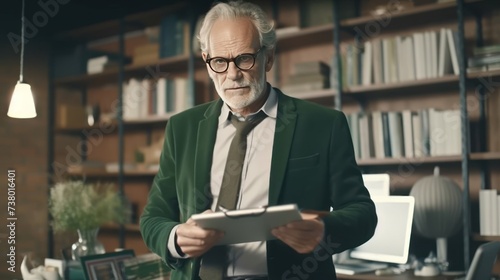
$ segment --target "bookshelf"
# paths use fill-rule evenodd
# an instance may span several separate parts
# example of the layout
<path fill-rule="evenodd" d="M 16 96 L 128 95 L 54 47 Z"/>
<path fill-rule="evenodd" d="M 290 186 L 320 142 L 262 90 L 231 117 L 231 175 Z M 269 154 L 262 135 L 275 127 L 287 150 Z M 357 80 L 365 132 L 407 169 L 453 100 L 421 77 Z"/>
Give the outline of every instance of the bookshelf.
<path fill-rule="evenodd" d="M 419 109 L 435 106 L 446 108 L 456 104 L 459 109 L 466 108 L 463 103 L 477 84 L 485 80 L 494 80 L 500 78 L 500 70 L 466 73 L 462 65 L 460 75 L 448 74 L 443 76 L 402 82 L 362 85 L 333 87 L 324 89 L 289 94 L 298 98 L 307 99 L 330 107 L 334 106 L 348 113 L 361 111 Z M 379 17 L 369 15 L 368 11 L 388 1 L 361 1 L 360 16 L 338 20 L 338 24 L 330 23 L 317 26 L 301 27 L 298 4 L 300 0 L 292 1 L 274 0 L 271 8 L 267 2 L 255 0 L 275 16 L 278 24 L 283 23 L 284 27 L 299 27 L 294 30 L 279 34 L 274 70 L 269 77 L 272 85 L 279 87 L 286 83 L 294 64 L 310 60 L 321 60 L 331 65 L 336 50 L 342 50 L 347 44 L 364 38 L 357 30 L 363 31 L 370 24 L 382 24 Z M 199 53 L 192 52 L 160 59 L 151 64 L 133 64 L 91 75 L 83 74 L 51 79 L 54 95 L 53 106 L 68 100 L 86 104 L 98 103 L 104 108 L 123 94 L 119 83 L 134 77 L 143 77 L 151 71 L 167 71 L 170 75 L 186 77 L 198 104 L 214 99 L 217 95 L 212 87 Z M 500 180 L 490 167 L 498 167 L 500 160 L 500 148 L 491 144 L 475 151 L 464 150 L 455 155 L 406 158 L 359 159 L 358 163 L 365 172 L 388 172 L 397 177 L 390 189 L 406 194 L 417 179 L 430 174 L 434 165 L 443 165 L 455 181 L 460 182 L 466 193 L 464 199 L 469 205 L 476 196 L 478 189 L 494 187 Z M 486 13 L 486 19 L 475 20 L 480 14 L 464 16 L 464 4 L 467 12 L 500 9 L 495 2 L 478 0 L 460 1 L 411 6 L 390 14 L 390 23 L 370 38 L 381 38 L 430 29 L 435 30 L 445 26 L 457 30 L 459 23 L 465 24 L 464 37 L 460 42 L 466 49 L 470 49 L 477 36 L 477 23 L 492 22 L 499 16 Z M 123 21 L 113 20 L 100 24 L 89 26 L 60 35 L 57 39 L 73 40 L 80 42 L 105 41 L 110 37 L 115 39 L 101 45 L 103 49 L 121 50 L 126 54 L 132 54 L 132 47 L 144 43 L 144 37 L 126 35 L 160 23 L 163 15 L 189 9 L 186 4 L 168 4 L 152 11 L 123 17 Z M 123 163 L 133 161 L 133 153 L 136 148 L 150 143 L 161 137 L 165 125 L 172 113 L 159 116 L 149 116 L 134 120 L 124 120 L 119 117 L 111 123 L 117 130 L 103 136 L 103 143 L 93 149 L 93 153 L 88 159 Z M 147 192 L 156 170 L 125 170 L 121 166 L 119 172 L 93 171 L 69 172 L 69 176 L 114 181 L 125 192 L 133 193 L 139 204 L 145 203 Z M 81 140 L 82 130 L 99 128 L 83 126 L 69 129 L 52 127 L 53 138 L 54 161 L 65 156 L 64 149 L 57 151 L 56 146 L 72 145 Z M 102 232 L 106 240 L 117 237 L 117 232 L 121 232 L 120 243 L 141 246 L 137 225 L 125 225 L 124 228 L 108 226 Z M 471 111 L 469 117 L 480 122 L 483 115 L 489 120 L 483 129 L 489 131 L 489 143 L 495 140 L 493 128 L 500 123 L 498 112 L 486 112 L 486 103 Z M 463 240 L 464 256 L 470 256 L 470 241 L 482 241 L 491 239 L 477 235 L 471 221 L 464 220 L 464 235 Z M 398 178 L 397 171 L 400 165 L 416 166 L 414 173 L 407 178 Z M 498 95 L 498 86 L 496 86 L 491 94 Z M 485 38 L 491 42 L 500 38 Z M 471 215 L 473 221 L 477 220 L 477 216 Z M 467 208 L 465 214 L 472 213 Z M 463 140 L 464 147 L 468 140 Z"/>
<path fill-rule="evenodd" d="M 471 110 L 470 98 L 474 96 L 474 88 L 487 80 L 491 94 L 498 94 L 498 87 L 493 86 L 495 78 L 499 77 L 499 70 L 466 73 L 464 63 L 459 63 L 459 73 L 446 74 L 442 76 L 388 83 L 376 83 L 368 85 L 344 85 L 338 83 L 339 87 L 318 91 L 296 94 L 295 97 L 307 99 L 340 109 L 347 113 L 362 111 L 420 109 L 435 106 L 439 108 L 449 108 L 453 106 L 468 120 L 461 127 L 461 134 L 466 135 L 478 133 L 480 140 L 473 150 L 469 150 L 469 140 L 467 136 L 461 140 L 463 147 L 468 147 L 453 155 L 393 158 L 377 158 L 359 159 L 358 163 L 365 172 L 387 172 L 396 177 L 391 189 L 397 193 L 407 193 L 416 180 L 431 173 L 431 168 L 435 165 L 444 166 L 448 176 L 459 182 L 464 191 L 464 228 L 462 245 L 465 267 L 469 264 L 471 242 L 489 240 L 491 237 L 478 237 L 475 224 L 479 218 L 475 210 L 478 190 L 482 188 L 498 188 L 499 176 L 492 171 L 499 163 L 498 147 L 494 145 L 494 125 L 498 126 L 499 117 L 492 104 L 488 104 L 478 101 L 476 106 Z M 464 62 L 474 44 L 483 39 L 483 24 L 495 22 L 494 13 L 487 13 L 488 9 L 500 8 L 491 1 L 452 1 L 445 3 L 433 3 L 407 8 L 390 14 L 390 23 L 375 35 L 367 36 L 363 32 L 367 26 L 382 26 L 381 20 L 375 16 L 362 14 L 358 17 L 339 20 L 335 23 L 312 27 L 299 28 L 297 32 L 287 32 L 280 36 L 277 49 L 279 65 L 276 81 L 286 83 L 287 70 L 297 61 L 304 59 L 301 52 L 311 56 L 312 60 L 317 59 L 316 53 L 323 53 L 321 60 L 328 62 L 334 54 L 345 48 L 345 44 L 358 40 L 381 38 L 402 35 L 425 30 L 437 30 L 441 28 L 451 28 L 459 33 L 457 41 L 458 48 L 468 52 L 457 54 L 459 62 Z M 409 166 L 415 169 L 412 174 L 406 177 L 397 174 L 400 166 Z M 479 122 L 477 130 L 469 132 L 469 122 Z M 373 7 L 383 3 L 377 1 L 373 4 L 360 1 L 362 5 Z M 498 43 L 498 38 L 491 36 L 487 40 Z"/>
<path fill-rule="evenodd" d="M 99 239 L 104 245 L 107 251 L 112 251 L 116 248 L 133 248 L 138 255 L 149 251 L 144 244 L 139 230 L 138 219 L 145 205 L 150 185 L 159 167 L 141 165 L 129 166 L 136 161 L 136 153 L 139 148 L 149 146 L 162 139 L 167 121 L 175 112 L 152 114 L 136 119 L 128 119 L 123 116 L 127 100 L 123 98 L 127 89 L 124 84 L 133 78 L 140 79 L 148 78 L 154 86 L 157 78 L 165 77 L 186 79 L 185 94 L 196 95 L 194 103 L 206 102 L 212 98 L 206 85 L 210 82 L 203 72 L 204 64 L 199 54 L 191 51 L 144 62 L 135 62 L 131 58 L 115 67 L 91 75 L 82 70 L 76 74 L 55 76 L 55 73 L 65 73 L 52 68 L 50 81 L 51 101 L 50 131 L 52 136 L 49 140 L 49 161 L 51 165 L 52 181 L 63 179 L 81 179 L 97 182 L 101 181 L 112 182 L 134 208 L 134 222 L 123 225 L 104 225 L 99 232 Z M 58 56 L 67 55 L 67 48 L 81 50 L 83 45 L 84 52 L 76 53 L 82 65 L 86 63 L 84 56 L 90 51 L 116 54 L 130 58 L 134 56 L 134 50 L 138 46 L 149 44 L 152 40 L 145 30 L 162 24 L 162 20 L 169 15 L 182 15 L 183 36 L 192 36 L 198 15 L 207 4 L 189 7 L 186 2 L 174 1 L 151 10 L 129 15 L 110 15 L 111 20 L 55 35 L 53 39 L 54 53 L 53 68 L 57 68 Z M 57 110 L 61 104 L 84 105 L 96 105 L 100 108 L 101 122 L 90 126 L 81 121 L 76 125 L 65 127 L 56 126 L 56 119 L 60 117 Z M 49 255 L 53 256 L 64 246 L 71 245 L 54 242 L 54 235 L 49 231 Z M 185 49 L 192 50 L 191 42 L 187 39 Z M 111 164 L 113 169 L 105 169 Z"/>

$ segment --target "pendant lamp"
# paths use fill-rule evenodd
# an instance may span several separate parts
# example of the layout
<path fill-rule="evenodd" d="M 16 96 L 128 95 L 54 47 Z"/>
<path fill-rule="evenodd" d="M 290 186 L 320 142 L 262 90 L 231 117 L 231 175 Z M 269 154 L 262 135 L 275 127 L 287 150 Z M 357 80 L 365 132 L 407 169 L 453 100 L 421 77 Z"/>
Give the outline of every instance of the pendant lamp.
<path fill-rule="evenodd" d="M 20 65 L 20 75 L 19 80 L 16 85 L 12 96 L 7 114 L 9 117 L 22 119 L 33 118 L 37 116 L 32 92 L 29 84 L 23 82 L 23 70 L 24 48 L 24 43 L 25 37 L 24 35 L 25 27 L 24 23 L 25 19 L 24 15 L 25 5 L 25 0 L 22 0 L 22 10 L 21 21 L 22 25 L 21 30 L 21 42 Z"/>

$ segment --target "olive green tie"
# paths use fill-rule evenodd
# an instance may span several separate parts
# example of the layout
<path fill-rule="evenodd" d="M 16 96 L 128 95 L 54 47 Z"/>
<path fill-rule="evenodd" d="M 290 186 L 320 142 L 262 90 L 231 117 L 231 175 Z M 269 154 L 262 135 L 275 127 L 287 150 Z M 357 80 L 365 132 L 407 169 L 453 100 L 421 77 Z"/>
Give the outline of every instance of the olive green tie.
<path fill-rule="evenodd" d="M 231 142 L 229 150 L 218 199 L 217 203 L 216 212 L 222 209 L 229 210 L 235 210 L 239 196 L 243 166 L 247 145 L 247 136 L 254 127 L 268 116 L 261 110 L 259 113 L 244 121 L 239 121 L 237 117 L 231 114 L 231 123 L 236 127 L 236 133 Z M 228 254 L 227 246 L 219 245 L 221 246 L 215 246 L 203 255 L 199 276 L 203 280 L 216 280 L 223 279 L 227 267 L 228 259 L 227 252 Z"/>

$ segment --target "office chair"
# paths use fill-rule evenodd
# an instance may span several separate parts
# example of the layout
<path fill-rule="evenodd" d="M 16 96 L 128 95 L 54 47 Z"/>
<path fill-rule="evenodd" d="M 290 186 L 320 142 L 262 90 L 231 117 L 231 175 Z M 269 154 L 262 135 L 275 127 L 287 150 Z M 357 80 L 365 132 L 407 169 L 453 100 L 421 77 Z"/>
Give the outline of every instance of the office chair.
<path fill-rule="evenodd" d="M 485 243 L 478 247 L 475 253 L 469 270 L 466 275 L 465 280 L 484 280 L 491 279 L 491 276 L 493 268 L 497 255 L 500 251 L 500 241 L 494 241 Z"/>

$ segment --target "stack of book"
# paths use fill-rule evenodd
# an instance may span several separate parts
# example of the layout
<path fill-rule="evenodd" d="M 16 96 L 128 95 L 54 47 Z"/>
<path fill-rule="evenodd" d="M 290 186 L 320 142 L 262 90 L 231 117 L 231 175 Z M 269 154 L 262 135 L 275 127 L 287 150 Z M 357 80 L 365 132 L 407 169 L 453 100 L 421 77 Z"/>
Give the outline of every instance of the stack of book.
<path fill-rule="evenodd" d="M 330 87 L 330 66 L 322 61 L 311 61 L 307 62 L 302 62 L 294 64 L 294 70 L 293 74 L 288 77 L 287 83 L 282 86 L 281 89 L 284 93 L 292 93 L 312 91 L 324 89 Z"/>
<path fill-rule="evenodd" d="M 473 52 L 473 56 L 468 59 L 468 72 L 482 71 L 499 70 L 500 68 L 500 44 L 496 45 L 491 45 L 482 47 L 478 47 L 474 48 Z"/>
<path fill-rule="evenodd" d="M 100 73 L 106 70 L 114 69 L 118 69 L 120 60 L 120 56 L 118 55 L 102 55 L 100 56 L 91 58 L 87 60 L 87 73 L 90 74 Z"/>

